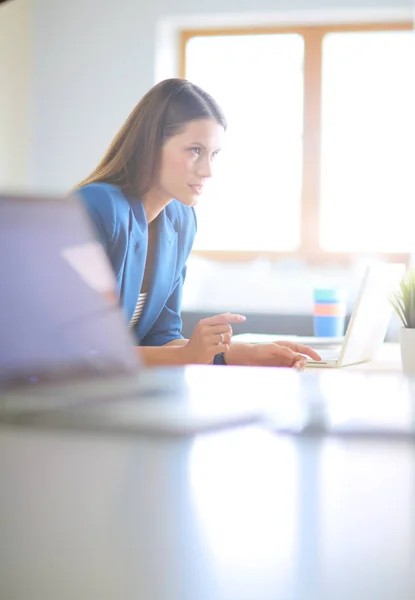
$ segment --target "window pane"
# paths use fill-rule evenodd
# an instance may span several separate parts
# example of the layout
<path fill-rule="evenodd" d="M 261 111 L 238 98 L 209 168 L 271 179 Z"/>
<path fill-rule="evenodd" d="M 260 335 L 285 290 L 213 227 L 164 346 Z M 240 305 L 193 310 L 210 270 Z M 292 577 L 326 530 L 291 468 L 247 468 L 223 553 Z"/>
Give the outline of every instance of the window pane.
<path fill-rule="evenodd" d="M 394 32 L 334 33 L 325 37 L 323 49 L 322 193 L 321 240 L 324 250 L 343 251 L 379 251 L 392 252 L 414 250 L 415 245 L 415 35 L 413 31 Z"/>
<path fill-rule="evenodd" d="M 299 245 L 302 165 L 303 78 L 304 38 L 295 34 L 274 34 L 268 35 L 213 36 L 192 38 L 186 46 L 186 77 L 211 93 L 224 110 L 228 121 L 228 129 L 223 150 L 216 160 L 215 175 L 198 204 L 198 234 L 195 247 L 201 249 L 240 250 L 293 250 Z"/>

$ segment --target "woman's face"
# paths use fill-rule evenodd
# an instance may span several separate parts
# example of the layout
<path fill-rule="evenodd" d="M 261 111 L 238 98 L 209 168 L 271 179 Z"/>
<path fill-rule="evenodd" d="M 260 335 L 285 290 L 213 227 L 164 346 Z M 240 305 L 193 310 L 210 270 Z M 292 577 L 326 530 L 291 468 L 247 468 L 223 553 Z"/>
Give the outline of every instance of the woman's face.
<path fill-rule="evenodd" d="M 221 148 L 224 131 L 223 127 L 213 119 L 202 119 L 188 122 L 182 132 L 169 138 L 163 145 L 161 157 L 161 164 L 157 191 L 167 200 L 174 198 L 188 206 L 194 206 L 203 190 L 204 183 L 212 176 L 212 166 L 216 156 Z"/>

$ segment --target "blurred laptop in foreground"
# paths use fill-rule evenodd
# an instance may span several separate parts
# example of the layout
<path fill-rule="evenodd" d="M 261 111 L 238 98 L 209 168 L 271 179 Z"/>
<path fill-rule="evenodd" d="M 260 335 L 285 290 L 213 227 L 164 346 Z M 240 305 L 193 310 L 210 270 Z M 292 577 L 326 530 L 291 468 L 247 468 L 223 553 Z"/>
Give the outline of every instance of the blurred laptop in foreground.
<path fill-rule="evenodd" d="M 53 415 L 48 422 L 64 421 L 63 408 L 95 407 L 89 426 L 104 429 L 118 428 L 136 431 L 140 430 L 188 432 L 255 421 L 264 413 L 254 394 L 249 398 L 224 401 L 223 394 L 215 393 L 224 386 L 212 384 L 212 370 L 221 371 L 215 367 L 200 369 L 198 377 L 205 392 L 189 400 L 185 368 L 146 369 L 141 365 L 117 298 L 115 277 L 81 201 L 76 197 L 60 198 L 0 196 L 0 420 L 22 421 L 30 415 L 33 421 L 46 420 L 46 414 Z M 128 408 L 121 402 L 128 400 Z"/>

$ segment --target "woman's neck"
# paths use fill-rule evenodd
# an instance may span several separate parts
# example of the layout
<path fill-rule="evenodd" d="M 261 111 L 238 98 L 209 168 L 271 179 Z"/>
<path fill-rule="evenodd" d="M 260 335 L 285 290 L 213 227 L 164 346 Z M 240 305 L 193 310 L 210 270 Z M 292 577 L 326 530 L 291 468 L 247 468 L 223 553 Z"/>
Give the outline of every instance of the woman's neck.
<path fill-rule="evenodd" d="M 171 202 L 172 198 L 168 198 L 159 191 L 155 190 L 150 190 L 143 198 L 142 200 L 148 224 L 152 223 L 166 206 Z"/>

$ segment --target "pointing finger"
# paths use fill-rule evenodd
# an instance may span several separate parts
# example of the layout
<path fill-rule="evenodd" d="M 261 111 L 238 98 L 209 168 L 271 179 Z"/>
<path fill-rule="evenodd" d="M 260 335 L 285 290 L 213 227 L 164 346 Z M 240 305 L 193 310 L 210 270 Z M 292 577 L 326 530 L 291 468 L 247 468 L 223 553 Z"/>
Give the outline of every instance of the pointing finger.
<path fill-rule="evenodd" d="M 243 322 L 247 319 L 244 315 L 229 313 L 221 314 L 206 318 L 201 320 L 200 323 L 204 325 L 218 325 L 232 323 L 238 323 Z"/>

